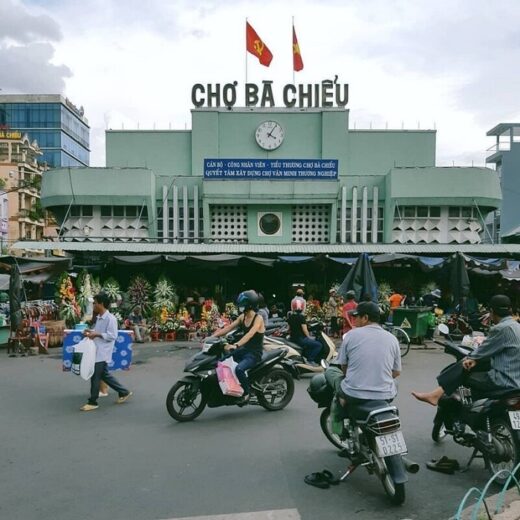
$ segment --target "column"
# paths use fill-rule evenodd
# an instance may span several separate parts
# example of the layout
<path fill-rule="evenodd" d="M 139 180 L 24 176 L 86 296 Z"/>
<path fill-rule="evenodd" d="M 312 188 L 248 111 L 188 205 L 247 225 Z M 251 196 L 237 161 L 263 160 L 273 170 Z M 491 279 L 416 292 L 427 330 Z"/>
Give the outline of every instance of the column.
<path fill-rule="evenodd" d="M 341 190 L 341 210 L 340 233 L 340 242 L 345 244 L 346 240 L 346 216 L 347 194 L 347 189 L 344 185 Z"/>
<path fill-rule="evenodd" d="M 183 186 L 183 242 L 188 244 L 189 232 L 189 209 L 188 190 L 188 186 Z"/>
<path fill-rule="evenodd" d="M 372 214 L 372 218 L 371 243 L 377 243 L 378 229 L 378 187 L 373 187 L 373 195 L 372 197 L 373 201 Z"/>
<path fill-rule="evenodd" d="M 361 241 L 363 244 L 367 244 L 367 217 L 368 195 L 368 190 L 365 185 L 362 190 L 362 195 L 361 218 Z"/>
<path fill-rule="evenodd" d="M 195 184 L 193 193 L 194 219 L 194 242 L 197 243 L 199 242 L 199 207 L 198 190 L 198 186 L 196 185 Z"/>
<path fill-rule="evenodd" d="M 179 231 L 179 215 L 178 192 L 178 187 L 174 185 L 173 190 L 173 243 L 178 243 Z"/>
<path fill-rule="evenodd" d="M 351 243 L 357 243 L 357 201 L 358 193 L 357 187 L 353 187 L 352 192 L 352 197 L 351 220 Z"/>
<path fill-rule="evenodd" d="M 162 190 L 162 203 L 163 209 L 162 207 L 163 219 L 163 243 L 167 243 L 169 239 L 169 222 L 168 199 L 168 187 L 163 185 Z"/>

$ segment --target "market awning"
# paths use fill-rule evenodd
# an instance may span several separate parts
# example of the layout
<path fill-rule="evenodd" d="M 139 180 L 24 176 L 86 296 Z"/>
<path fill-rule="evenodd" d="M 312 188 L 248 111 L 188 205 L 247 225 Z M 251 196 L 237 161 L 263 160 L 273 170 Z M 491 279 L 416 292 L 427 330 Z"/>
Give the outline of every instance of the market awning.
<path fill-rule="evenodd" d="M 150 264 L 161 263 L 162 259 L 163 259 L 163 255 L 125 255 L 121 256 L 114 256 L 113 259 L 115 263 L 126 264 Z"/>

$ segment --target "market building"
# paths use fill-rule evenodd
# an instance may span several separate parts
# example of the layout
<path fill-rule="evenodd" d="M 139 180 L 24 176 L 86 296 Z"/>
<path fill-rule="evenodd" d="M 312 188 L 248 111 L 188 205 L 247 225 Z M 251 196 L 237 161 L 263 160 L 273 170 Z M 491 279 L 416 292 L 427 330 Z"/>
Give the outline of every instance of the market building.
<path fill-rule="evenodd" d="M 41 161 L 47 163 L 49 167 L 88 166 L 90 153 L 90 129 L 82 107 L 78 108 L 69 99 L 59 95 L 38 95 L 0 94 L 0 131 L 16 130 L 28 135 L 30 141 L 37 141 L 43 153 Z"/>

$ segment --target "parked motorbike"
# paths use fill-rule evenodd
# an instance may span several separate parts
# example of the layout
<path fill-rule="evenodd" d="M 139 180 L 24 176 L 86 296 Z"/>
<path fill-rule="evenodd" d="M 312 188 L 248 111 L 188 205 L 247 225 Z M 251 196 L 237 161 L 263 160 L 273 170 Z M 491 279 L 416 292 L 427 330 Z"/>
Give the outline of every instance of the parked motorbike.
<path fill-rule="evenodd" d="M 443 396 L 439 402 L 432 432 L 432 439 L 436 442 L 440 442 L 449 434 L 457 444 L 474 449 L 472 455 L 462 471 L 467 471 L 475 458 L 483 458 L 486 467 L 493 475 L 502 470 L 512 471 L 520 462 L 520 390 L 502 390 L 489 393 L 486 398 L 473 400 L 470 388 L 461 386 L 456 393 L 450 396 Z M 452 340 L 448 328 L 444 325 L 439 325 L 439 331 L 447 337 L 447 341 L 434 340 L 438 344 L 443 346 L 445 351 L 459 361 L 472 352 L 473 348 L 463 346 Z M 507 471 L 498 475 L 495 480 L 498 484 L 503 485 L 509 476 Z"/>
<path fill-rule="evenodd" d="M 285 337 L 289 332 L 288 326 L 284 335 L 275 336 L 269 335 L 264 336 L 264 350 L 269 351 L 281 348 L 287 349 L 287 358 L 294 362 L 299 375 L 310 373 L 321 373 L 324 369 L 319 363 L 318 366 L 310 365 L 303 356 L 303 349 L 297 344 L 291 341 Z M 322 349 L 319 361 L 324 360 L 329 362 L 336 357 L 337 353 L 336 347 L 334 342 L 324 331 L 324 326 L 322 322 L 318 321 L 312 321 L 308 323 L 308 329 L 322 345 Z"/>
<path fill-rule="evenodd" d="M 225 357 L 224 347 L 227 343 L 226 338 L 214 338 L 210 337 L 205 340 L 201 351 L 188 360 L 184 368 L 185 376 L 172 386 L 166 398 L 166 405 L 168 412 L 172 418 L 180 422 L 191 421 L 200 415 L 206 406 L 215 407 L 241 404 L 241 398 L 224 395 L 221 390 L 218 381 L 216 371 L 217 362 Z M 248 375 L 251 387 L 251 393 L 248 405 L 259 405 L 270 411 L 280 410 L 288 405 L 294 395 L 294 385 L 293 374 L 297 374 L 291 361 L 286 359 L 287 352 L 281 348 L 264 353 L 260 362 L 248 371 Z"/>
<path fill-rule="evenodd" d="M 310 397 L 317 403 L 319 408 L 324 408 L 320 416 L 320 426 L 327 439 L 336 447 L 342 450 L 352 462 L 340 479 L 342 482 L 360 466 L 364 466 L 370 474 L 375 474 L 381 481 L 385 491 L 394 505 L 401 505 L 405 499 L 405 484 L 408 480 L 407 473 L 415 473 L 419 471 L 419 465 L 403 456 L 407 451 L 405 440 L 402 432 L 398 409 L 385 401 L 377 400 L 365 402 L 362 406 L 350 407 L 343 411 L 341 422 L 334 425 L 331 413 L 331 407 L 334 397 L 334 390 L 327 382 L 325 374 L 316 374 L 311 380 L 308 390 Z"/>

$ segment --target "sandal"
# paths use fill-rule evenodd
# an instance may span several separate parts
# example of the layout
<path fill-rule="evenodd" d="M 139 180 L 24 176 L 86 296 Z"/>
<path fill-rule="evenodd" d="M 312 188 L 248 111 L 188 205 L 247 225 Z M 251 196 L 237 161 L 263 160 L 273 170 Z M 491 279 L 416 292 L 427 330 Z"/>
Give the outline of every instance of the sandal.
<path fill-rule="evenodd" d="M 426 463 L 426 467 L 431 470 L 436 471 L 447 474 L 454 474 L 455 470 L 459 470 L 459 465 L 458 461 L 449 458 L 444 455 L 441 459 L 437 460 L 433 459 Z"/>
<path fill-rule="evenodd" d="M 338 485 L 340 482 L 339 478 L 335 477 L 330 471 L 325 469 L 321 473 L 322 476 L 327 480 L 329 484 L 334 485 Z"/>
<path fill-rule="evenodd" d="M 329 488 L 330 484 L 327 478 L 326 479 L 322 473 L 316 472 L 318 473 L 313 473 L 309 475 L 305 476 L 304 480 L 307 484 L 323 489 Z"/>

